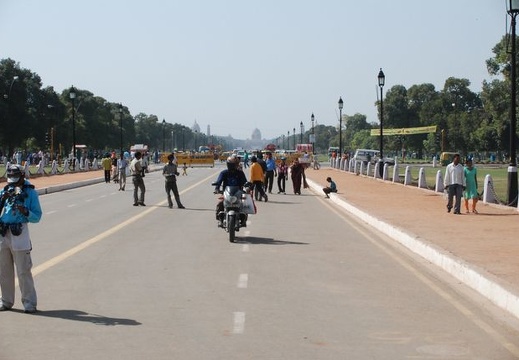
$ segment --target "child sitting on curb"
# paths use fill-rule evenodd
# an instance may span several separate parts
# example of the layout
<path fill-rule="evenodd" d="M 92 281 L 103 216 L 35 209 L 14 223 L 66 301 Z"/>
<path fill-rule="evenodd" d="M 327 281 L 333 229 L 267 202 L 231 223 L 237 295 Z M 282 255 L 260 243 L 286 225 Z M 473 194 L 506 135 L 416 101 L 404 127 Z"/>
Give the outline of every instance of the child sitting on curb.
<path fill-rule="evenodd" d="M 331 177 L 327 177 L 326 181 L 329 183 L 330 183 L 328 187 L 323 188 L 323 192 L 325 193 L 327 199 L 328 197 L 329 199 L 329 194 L 333 192 L 334 193 L 338 192 L 337 191 L 337 188 L 335 183 L 336 182 L 332 181 Z"/>

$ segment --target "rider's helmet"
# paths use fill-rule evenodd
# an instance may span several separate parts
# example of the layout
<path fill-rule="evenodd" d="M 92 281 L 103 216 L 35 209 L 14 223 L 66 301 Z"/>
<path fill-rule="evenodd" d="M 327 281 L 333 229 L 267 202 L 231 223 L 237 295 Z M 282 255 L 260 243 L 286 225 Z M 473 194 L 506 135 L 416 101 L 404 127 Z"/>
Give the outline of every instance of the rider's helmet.
<path fill-rule="evenodd" d="M 8 167 L 6 175 L 8 184 L 13 184 L 18 183 L 21 177 L 25 175 L 24 171 L 25 171 L 24 167 L 21 165 L 13 164 Z"/>
<path fill-rule="evenodd" d="M 235 170 L 238 168 L 238 164 L 239 160 L 237 157 L 233 156 L 229 156 L 227 159 L 227 169 L 231 171 Z"/>

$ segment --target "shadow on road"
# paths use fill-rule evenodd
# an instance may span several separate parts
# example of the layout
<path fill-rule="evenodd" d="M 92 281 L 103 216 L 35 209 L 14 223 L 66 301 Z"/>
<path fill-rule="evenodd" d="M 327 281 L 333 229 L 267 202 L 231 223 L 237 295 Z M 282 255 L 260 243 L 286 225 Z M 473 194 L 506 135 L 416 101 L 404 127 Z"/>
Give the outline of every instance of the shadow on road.
<path fill-rule="evenodd" d="M 239 243 L 249 243 L 255 245 L 308 245 L 308 243 L 300 242 L 286 241 L 278 240 L 270 238 L 252 237 L 248 237 L 242 238 L 238 238 L 237 241 Z"/>
<path fill-rule="evenodd" d="M 75 321 L 89 322 L 98 325 L 113 326 L 119 325 L 134 326 L 142 324 L 134 320 L 129 319 L 115 318 L 107 317 L 95 314 L 90 314 L 82 311 L 74 310 L 50 310 L 46 311 L 39 311 L 34 315 L 39 316 L 43 316 L 53 318 L 58 318 Z"/>

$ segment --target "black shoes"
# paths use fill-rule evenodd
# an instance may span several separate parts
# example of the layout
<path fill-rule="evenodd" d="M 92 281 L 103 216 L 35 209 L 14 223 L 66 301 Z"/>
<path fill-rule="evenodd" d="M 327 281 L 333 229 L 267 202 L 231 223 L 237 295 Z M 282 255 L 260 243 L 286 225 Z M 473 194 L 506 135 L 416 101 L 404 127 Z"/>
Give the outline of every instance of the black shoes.
<path fill-rule="evenodd" d="M 182 205 L 178 206 L 179 209 L 184 209 L 186 208 Z"/>
<path fill-rule="evenodd" d="M 5 307 L 7 306 L 4 305 L 0 306 L 0 312 L 3 311 L 8 311 L 12 309 L 9 307 Z"/>
<path fill-rule="evenodd" d="M 33 314 L 37 312 L 37 309 L 35 308 L 31 309 L 26 309 L 25 308 L 24 313 L 29 314 Z"/>

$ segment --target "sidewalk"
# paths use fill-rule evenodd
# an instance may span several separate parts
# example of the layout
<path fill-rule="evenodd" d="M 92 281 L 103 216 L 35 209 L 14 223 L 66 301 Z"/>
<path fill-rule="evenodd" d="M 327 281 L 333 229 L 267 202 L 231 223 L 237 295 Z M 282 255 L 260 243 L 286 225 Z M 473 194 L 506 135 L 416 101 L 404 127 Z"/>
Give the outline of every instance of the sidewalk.
<path fill-rule="evenodd" d="M 329 201 L 343 208 L 352 214 L 443 269 L 519 319 L 519 211 L 513 208 L 478 203 L 479 214 L 465 214 L 462 205 L 462 216 L 446 212 L 446 201 L 442 195 L 431 191 L 366 177 L 331 168 L 321 168 L 321 170 L 307 169 L 306 175 L 311 188 L 320 196 L 325 196 L 321 189 L 327 184 L 325 179 L 329 176 L 337 183 L 338 193 L 330 195 Z M 45 194 L 104 181 L 103 170 L 30 178 L 31 182 L 41 194 Z"/>
<path fill-rule="evenodd" d="M 466 214 L 462 202 L 462 215 L 455 215 L 446 211 L 446 200 L 443 195 L 432 191 L 376 179 L 330 168 L 322 168 L 318 170 L 308 169 L 305 174 L 312 189 L 324 197 L 322 189 L 327 184 L 325 179 L 329 176 L 337 183 L 338 193 L 332 194 L 329 200 L 344 208 L 355 216 L 366 222 L 446 271 L 519 319 L 519 211 L 515 208 L 478 203 L 477 207 L 479 214 Z"/>

